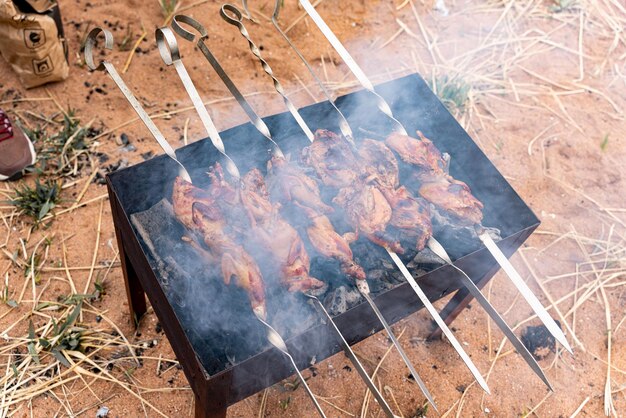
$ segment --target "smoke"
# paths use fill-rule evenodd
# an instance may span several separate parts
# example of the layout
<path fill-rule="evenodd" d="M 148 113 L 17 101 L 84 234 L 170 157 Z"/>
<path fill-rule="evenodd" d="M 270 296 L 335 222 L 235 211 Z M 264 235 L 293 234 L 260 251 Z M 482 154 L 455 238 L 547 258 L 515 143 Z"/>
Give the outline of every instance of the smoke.
<path fill-rule="evenodd" d="M 127 213 L 133 215 L 133 224 L 140 234 L 144 248 L 166 294 L 205 368 L 211 375 L 239 363 L 269 348 L 264 329 L 252 315 L 248 298 L 244 290 L 232 284 L 228 286 L 224 284 L 219 260 L 209 260 L 179 238 L 190 234 L 174 217 L 165 201 L 171 201 L 171 186 L 177 171 L 174 163 L 162 157 L 126 171 L 124 175 L 133 178 L 148 178 L 145 182 L 122 180 L 122 172 L 118 176 L 122 189 L 119 194 Z M 411 135 L 419 129 L 442 151 L 451 154 L 450 174 L 470 185 L 473 192 L 485 205 L 485 224 L 499 229 L 506 238 L 535 223 L 535 217 L 418 75 L 411 75 L 380 85 L 378 90 L 391 106 L 396 118 L 401 121 Z M 322 322 L 320 315 L 305 297 L 281 287 L 276 266 L 269 261 L 263 250 L 243 242 L 245 247 L 260 266 L 265 283 L 269 322 L 286 338 L 295 337 Z M 327 283 L 328 289 L 320 296 L 334 316 L 363 303 L 353 283 L 342 273 L 338 262 L 324 257 L 313 249 L 305 231 L 308 221 L 302 212 L 288 206 L 281 213 L 297 230 L 310 257 L 310 275 Z M 379 110 L 371 94 L 360 91 L 337 99 L 337 104 L 352 127 L 357 145 L 365 138 L 383 139 L 394 127 Z M 265 174 L 272 146 L 249 122 L 221 133 L 227 152 L 243 174 L 257 167 Z M 356 262 L 366 270 L 375 297 L 397 287 L 403 280 L 381 248 L 362 238 L 352 246 Z M 265 119 L 274 139 L 295 165 L 299 163 L 301 150 L 310 143 L 290 113 L 284 112 Z M 205 188 L 210 184 L 206 171 L 221 158 L 207 139 L 192 144 L 177 151 L 179 159 L 191 174 L 196 186 Z M 469 254 L 481 246 L 470 228 L 460 228 L 437 214 L 435 234 L 454 259 Z M 323 102 L 301 108 L 300 114 L 312 130 L 321 128 L 339 132 L 339 118 L 332 106 Z M 416 275 L 421 275 L 439 266 L 436 260 L 426 254 L 409 251 L 402 257 Z M 340 210 L 330 216 L 334 226 L 340 234 L 351 230 Z M 245 213 L 229 212 L 230 222 L 246 225 L 249 221 Z M 258 90 L 260 85 L 269 86 L 269 80 L 257 80 L 240 87 L 241 91 Z M 331 206 L 336 190 L 322 187 L 322 199 Z M 400 162 L 402 184 L 407 182 L 412 168 Z M 309 350 L 295 339 L 291 347 L 303 352 Z M 349 50 L 366 50 L 367 45 L 351 43 Z M 395 55 L 387 57 L 383 51 L 377 51 L 378 59 L 395 60 Z M 437 290 L 439 296 L 451 290 L 443 287 Z M 331 347 L 336 343 L 329 340 L 320 343 Z M 366 73 L 375 72 L 365 63 Z M 503 216 L 506 211 L 520 216 Z"/>

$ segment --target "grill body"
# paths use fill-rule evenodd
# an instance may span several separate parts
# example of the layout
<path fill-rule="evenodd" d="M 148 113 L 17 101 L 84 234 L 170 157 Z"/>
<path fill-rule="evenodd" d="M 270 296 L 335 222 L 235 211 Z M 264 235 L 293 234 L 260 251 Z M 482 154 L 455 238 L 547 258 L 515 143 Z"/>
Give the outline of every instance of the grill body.
<path fill-rule="evenodd" d="M 169 198 L 177 171 L 177 165 L 164 155 L 108 175 L 107 182 L 113 218 L 132 316 L 137 322 L 146 309 L 146 294 L 150 301 L 196 396 L 196 417 L 224 417 L 227 407 L 291 375 L 290 364 L 275 348 L 264 348 L 229 367 L 212 358 L 211 341 L 200 341 L 181 317 L 181 306 L 173 306 L 168 290 L 162 286 L 154 258 L 131 221 L 132 215 L 147 210 L 164 198 Z M 485 203 L 484 224 L 500 229 L 502 238 L 498 245 L 508 257 L 516 251 L 539 224 L 539 220 L 431 91 L 421 77 L 414 74 L 382 84 L 376 88 L 390 104 L 394 114 L 412 134 L 419 129 L 442 151 L 451 154 L 451 174 L 469 185 L 475 195 Z M 264 170 L 268 155 L 268 145 L 251 124 L 247 123 L 222 132 L 226 149 L 243 173 L 256 166 Z M 432 302 L 457 291 L 440 314 L 450 323 L 471 300 L 454 270 L 445 266 L 433 270 L 419 277 L 418 282 Z M 308 367 L 313 357 L 320 361 L 340 351 L 340 347 L 328 326 L 318 324 L 286 340 L 290 350 L 301 370 Z M 458 265 L 482 288 L 498 270 L 496 262 L 480 244 L 458 246 L 444 237 L 438 237 Z M 366 92 L 360 91 L 338 98 L 337 104 L 347 117 L 352 126 L 375 132 L 389 132 L 389 127 Z M 383 328 L 365 301 L 337 316 L 336 322 L 349 343 L 354 344 Z M 375 301 L 389 322 L 394 323 L 423 307 L 407 282 L 376 295 Z M 179 148 L 177 155 L 196 183 L 202 186 L 207 168 L 218 160 L 218 154 L 207 139 Z M 282 113 L 264 119 L 284 152 L 296 154 L 309 143 L 289 113 Z M 310 126 L 339 131 L 332 107 L 327 103 L 318 103 L 301 109 L 301 114 Z M 196 317 L 195 321 L 205 321 L 210 329 L 212 318 Z"/>

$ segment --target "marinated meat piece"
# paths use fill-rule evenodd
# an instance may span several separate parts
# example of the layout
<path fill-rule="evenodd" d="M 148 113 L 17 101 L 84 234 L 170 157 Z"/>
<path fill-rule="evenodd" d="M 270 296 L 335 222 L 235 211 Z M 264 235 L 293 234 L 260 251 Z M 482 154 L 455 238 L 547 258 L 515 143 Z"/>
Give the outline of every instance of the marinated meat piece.
<path fill-rule="evenodd" d="M 229 227 L 238 234 L 249 229 L 250 225 L 248 219 L 248 215 L 241 204 L 240 188 L 225 180 L 221 164 L 217 163 L 210 168 L 207 174 L 210 180 L 210 184 L 207 191 L 212 197 L 216 204 L 227 218 Z"/>
<path fill-rule="evenodd" d="M 267 186 L 272 200 L 284 204 L 288 202 L 292 202 L 311 208 L 320 213 L 329 213 L 333 211 L 333 208 L 327 205 L 321 200 L 319 188 L 317 182 L 305 174 L 302 168 L 289 163 L 286 159 L 278 157 L 273 157 L 268 164 Z"/>
<path fill-rule="evenodd" d="M 399 242 L 388 234 L 386 230 L 392 216 L 392 210 L 388 202 L 383 194 L 378 187 L 371 185 L 353 185 L 353 187 L 342 188 L 332 201 L 343 208 L 348 221 L 359 233 L 363 233 L 370 240 L 375 243 L 398 253 L 403 253 L 403 250 Z"/>
<path fill-rule="evenodd" d="M 391 148 L 407 163 L 417 166 L 420 170 L 411 177 L 411 183 L 419 184 L 419 195 L 449 216 L 456 222 L 466 225 L 480 224 L 483 216 L 482 212 L 483 204 L 473 196 L 468 186 L 463 182 L 455 179 L 448 175 L 448 163 L 430 140 L 424 137 L 422 133 L 418 131 L 419 140 L 408 136 L 395 133 L 386 138 L 386 144 Z"/>
<path fill-rule="evenodd" d="M 228 286 L 233 278 L 235 285 L 243 289 L 247 292 L 253 312 L 265 320 L 267 313 L 265 302 L 264 285 L 262 276 L 259 267 L 249 254 L 226 233 L 226 221 L 219 209 L 215 206 L 210 206 L 200 202 L 194 202 L 192 206 L 192 214 L 194 223 L 198 230 L 203 234 L 204 242 L 214 256 L 221 257 L 221 268 L 224 282 Z"/>
<path fill-rule="evenodd" d="M 482 223 L 483 214 L 482 212 L 483 204 L 473 196 L 468 185 L 461 181 L 453 179 L 451 176 L 433 178 L 420 186 L 419 193 L 426 200 L 453 217 L 456 221 L 464 225 L 473 225 Z"/>
<path fill-rule="evenodd" d="M 259 169 L 253 169 L 243 177 L 244 189 L 242 196 L 242 202 L 250 214 L 252 226 L 247 235 L 254 248 L 258 250 L 260 256 L 271 261 L 280 274 L 280 282 L 291 292 L 300 291 L 304 292 L 324 287 L 324 283 L 309 275 L 310 261 L 308 254 L 300 237 L 295 229 L 279 216 L 278 205 L 272 205 L 269 199 L 263 178 Z"/>
<path fill-rule="evenodd" d="M 392 151 L 382 142 L 369 139 L 365 139 L 359 147 L 359 155 L 365 163 L 364 165 L 367 176 L 367 180 L 376 180 L 382 186 L 391 189 L 397 188 L 399 184 L 399 172 L 397 160 Z"/>
<path fill-rule="evenodd" d="M 302 154 L 302 160 L 304 164 L 313 169 L 318 177 L 326 186 L 338 188 L 353 186 L 363 173 L 359 163 L 352 150 L 350 143 L 340 136 L 330 131 L 324 130 L 317 130 L 315 133 L 315 139 L 311 145 L 303 149 Z"/>
<path fill-rule="evenodd" d="M 319 253 L 326 257 L 335 259 L 340 263 L 342 271 L 347 275 L 357 280 L 365 280 L 366 275 L 362 267 L 355 262 L 353 258 L 353 254 L 350 248 L 348 239 L 338 234 L 335 230 L 329 219 L 324 215 L 318 213 L 307 207 L 301 207 L 311 223 L 307 228 L 307 234 L 311 243 Z"/>
<path fill-rule="evenodd" d="M 240 194 L 242 204 L 247 213 L 250 217 L 250 223 L 253 225 L 258 222 L 264 222 L 275 214 L 278 208 L 271 204 L 265 182 L 259 169 L 253 169 L 244 176 L 243 181 L 243 187 Z"/>
<path fill-rule="evenodd" d="M 304 292 L 324 287 L 324 283 L 309 275 L 310 260 L 303 243 L 296 230 L 283 220 L 276 216 L 271 218 L 262 224 L 258 224 L 251 229 L 249 234 L 250 240 L 264 257 L 272 261 L 280 273 L 280 282 L 291 292 L 300 291 Z"/>
<path fill-rule="evenodd" d="M 381 189 L 392 209 L 392 213 L 390 225 L 398 229 L 402 240 L 415 240 L 415 249 L 421 251 L 425 246 L 432 233 L 431 215 L 427 205 L 420 199 L 413 196 L 412 193 L 403 186 L 395 190 L 382 188 Z"/>
<path fill-rule="evenodd" d="M 207 173 L 211 181 L 210 185 L 207 190 L 210 194 L 220 206 L 226 209 L 231 209 L 239 205 L 239 197 L 238 190 L 232 184 L 225 180 L 223 171 L 221 164 L 217 163 L 211 167 Z"/>
<path fill-rule="evenodd" d="M 213 204 L 213 200 L 209 193 L 196 187 L 179 176 L 175 178 L 172 196 L 173 206 L 176 218 L 189 230 L 195 230 L 197 225 L 193 222 L 192 209 L 193 203 L 197 201 L 205 203 L 209 205 Z"/>
<path fill-rule="evenodd" d="M 338 260 L 344 273 L 357 280 L 365 280 L 365 272 L 359 265 L 354 262 L 352 253 L 347 238 L 352 238 L 351 234 L 345 237 L 338 234 L 329 220 L 324 214 L 333 211 L 333 208 L 325 204 L 321 201 L 319 188 L 314 180 L 307 176 L 301 168 L 289 163 L 284 159 L 274 157 L 269 164 L 267 181 L 272 199 L 284 204 L 291 204 L 297 207 L 299 211 L 305 214 L 310 223 L 306 226 L 307 234 L 311 243 L 321 255 Z"/>
<path fill-rule="evenodd" d="M 447 164 L 441 153 L 430 140 L 425 137 L 419 130 L 418 133 L 419 139 L 397 133 L 393 133 L 387 137 L 385 141 L 386 145 L 398 154 L 403 161 L 409 164 L 418 166 L 421 170 L 421 174 L 428 176 L 441 176 L 447 174 Z"/>

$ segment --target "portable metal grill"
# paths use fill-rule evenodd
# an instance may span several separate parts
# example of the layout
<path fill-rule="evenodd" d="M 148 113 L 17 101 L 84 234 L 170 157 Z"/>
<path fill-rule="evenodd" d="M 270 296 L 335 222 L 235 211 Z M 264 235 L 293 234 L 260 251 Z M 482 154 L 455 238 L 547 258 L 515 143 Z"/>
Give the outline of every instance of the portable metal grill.
<path fill-rule="evenodd" d="M 137 320 L 146 310 L 146 293 L 196 396 L 196 417 L 223 417 L 228 406 L 292 375 L 290 365 L 276 348 L 271 348 L 262 337 L 263 331 L 245 307 L 245 298 L 232 291 L 225 292 L 220 279 L 210 279 L 204 270 L 190 269 L 188 278 L 168 268 L 167 258 L 184 268 L 192 251 L 180 238 L 185 231 L 174 219 L 162 219 L 157 230 L 140 230 L 135 222 L 138 216 L 171 196 L 172 183 L 179 171 L 177 163 L 163 155 L 107 176 L 113 218 L 122 262 L 131 313 Z M 485 203 L 484 224 L 500 229 L 502 239 L 498 245 L 508 257 L 519 247 L 540 223 L 536 217 L 418 75 L 411 75 L 381 85 L 376 88 L 390 104 L 394 114 L 410 132 L 420 130 L 430 137 L 439 149 L 452 155 L 451 174 L 469 185 L 476 197 Z M 289 304 L 270 309 L 270 315 L 282 316 L 290 332 L 286 334 L 288 347 L 300 369 L 309 367 L 313 356 L 319 361 L 341 350 L 328 326 L 319 322 L 315 313 L 311 322 L 297 326 L 288 323 Z M 499 268 L 496 262 L 478 240 L 458 240 L 458 236 L 444 235 L 436 236 L 459 266 L 482 288 Z M 458 277 L 458 273 L 449 266 L 433 268 L 419 277 L 418 281 L 432 302 L 457 291 L 441 313 L 449 324 L 471 300 Z M 249 122 L 225 131 L 221 135 L 238 167 L 244 172 L 256 167 L 264 171 L 268 155 L 267 143 Z M 339 98 L 336 103 L 353 125 L 382 135 L 389 130 L 388 121 L 380 117 L 374 104 L 360 91 Z M 375 302 L 391 324 L 423 307 L 407 282 L 375 291 Z M 348 343 L 355 344 L 383 327 L 364 301 L 334 317 Z M 309 142 L 288 112 L 264 118 L 281 149 L 296 156 Z M 177 157 L 200 186 L 207 168 L 219 160 L 219 154 L 207 139 L 177 150 Z M 339 131 L 335 111 L 327 101 L 306 107 L 299 111 L 310 126 Z M 208 295 L 205 303 L 225 312 L 220 317 L 208 315 L 206 306 L 186 303 L 181 288 Z M 267 299 L 286 297 L 278 291 Z M 327 276 L 333 272 L 324 272 L 324 280 L 335 280 Z M 242 334 L 247 344 L 242 347 Z M 225 328 L 224 321 L 232 321 Z"/>

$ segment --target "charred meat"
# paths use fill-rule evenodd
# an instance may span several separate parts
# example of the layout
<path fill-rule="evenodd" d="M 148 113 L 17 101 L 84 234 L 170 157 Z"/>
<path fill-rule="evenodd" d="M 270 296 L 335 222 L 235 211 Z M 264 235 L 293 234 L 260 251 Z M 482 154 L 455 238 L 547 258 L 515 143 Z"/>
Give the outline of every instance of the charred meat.
<path fill-rule="evenodd" d="M 244 189 L 242 196 L 242 202 L 250 214 L 252 222 L 252 226 L 247 235 L 249 241 L 262 256 L 272 261 L 272 265 L 279 271 L 281 283 L 291 292 L 301 291 L 305 292 L 324 287 L 324 283 L 309 275 L 310 259 L 302 241 L 296 230 L 279 215 L 279 205 L 272 205 L 261 172 L 257 169 L 253 169 L 243 177 Z"/>
<path fill-rule="evenodd" d="M 387 137 L 386 144 L 396 152 L 404 162 L 418 167 L 419 171 L 413 174 L 410 183 L 419 185 L 417 191 L 421 197 L 433 204 L 436 208 L 456 222 L 462 225 L 468 225 L 481 224 L 483 216 L 482 212 L 483 206 L 481 202 L 473 196 L 468 185 L 461 181 L 455 179 L 448 174 L 448 162 L 430 140 L 418 131 L 418 139 L 395 133 Z"/>
<path fill-rule="evenodd" d="M 390 189 L 396 189 L 399 185 L 399 174 L 398 163 L 392 151 L 382 142 L 369 139 L 365 139 L 360 145 L 358 153 L 364 163 L 364 167 L 367 177 L 365 180 L 367 182 L 375 180 L 380 186 Z"/>
<path fill-rule="evenodd" d="M 343 272 L 356 280 L 365 280 L 365 271 L 354 261 L 352 252 L 349 245 L 349 240 L 355 239 L 354 234 L 349 233 L 344 236 L 338 234 L 325 214 L 333 211 L 332 207 L 325 204 L 320 197 L 320 191 L 316 181 L 306 175 L 302 168 L 281 158 L 274 157 L 268 165 L 267 183 L 270 191 L 271 200 L 280 202 L 283 206 L 290 205 L 295 207 L 299 213 L 304 213 L 307 220 L 305 227 L 310 243 L 322 256 L 336 259 L 340 264 Z"/>
<path fill-rule="evenodd" d="M 414 197 L 410 191 L 403 186 L 397 189 L 381 188 L 382 192 L 392 208 L 392 216 L 390 221 L 390 225 L 398 230 L 401 241 L 410 241 L 416 250 L 421 251 L 425 246 L 432 233 L 431 214 L 427 204 L 421 199 Z"/>
<path fill-rule="evenodd" d="M 398 154 L 401 160 L 408 164 L 419 167 L 421 173 L 427 176 L 439 176 L 447 174 L 447 163 L 444 159 L 441 153 L 430 140 L 425 137 L 420 131 L 417 132 L 419 139 L 398 133 L 394 133 L 388 136 L 385 141 L 386 145 Z"/>
<path fill-rule="evenodd" d="M 346 215 L 347 220 L 358 233 L 362 234 L 375 243 L 399 253 L 403 253 L 403 250 L 398 240 L 392 237 L 386 230 L 392 216 L 392 209 L 385 197 L 378 187 L 368 184 L 364 185 L 358 185 L 341 189 L 337 195 L 332 201 L 342 207 Z"/>
<path fill-rule="evenodd" d="M 272 200 L 284 204 L 293 202 L 303 206 L 308 207 L 320 213 L 330 213 L 334 209 L 326 204 L 321 200 L 319 187 L 316 181 L 305 174 L 302 168 L 295 165 L 280 157 L 273 157 L 268 164 L 267 186 Z"/>
<path fill-rule="evenodd" d="M 419 194 L 439 209 L 443 211 L 450 216 L 457 222 L 462 225 L 473 225 L 482 223 L 483 213 L 483 204 L 472 194 L 470 189 L 465 183 L 446 176 L 431 179 L 422 183 L 419 189 Z"/>
<path fill-rule="evenodd" d="M 213 254 L 221 255 L 221 268 L 224 281 L 227 286 L 233 280 L 237 286 L 243 289 L 247 292 L 253 311 L 262 318 L 266 318 L 265 294 L 263 280 L 259 267 L 250 255 L 225 232 L 225 219 L 214 206 L 208 206 L 199 202 L 194 202 L 192 209 L 194 222 L 203 235 L 205 243 Z"/>
<path fill-rule="evenodd" d="M 173 205 L 176 216 L 183 225 L 201 236 L 212 257 L 220 261 L 223 280 L 228 285 L 233 279 L 237 286 L 243 289 L 247 292 L 253 311 L 262 318 L 266 318 L 266 309 L 263 279 L 258 266 L 249 254 L 237 243 L 233 233 L 228 226 L 226 217 L 209 193 L 198 188 L 179 177 L 174 181 Z"/>
<path fill-rule="evenodd" d="M 307 207 L 300 207 L 307 216 L 310 222 L 306 229 L 310 241 L 313 247 L 322 255 L 326 257 L 335 259 L 340 263 L 342 271 L 348 276 L 356 280 L 365 280 L 366 277 L 365 270 L 354 261 L 353 254 L 350 248 L 349 243 L 357 237 L 353 234 L 349 233 L 343 236 L 337 233 L 327 216 L 318 213 Z"/>
<path fill-rule="evenodd" d="M 311 145 L 303 149 L 302 156 L 302 160 L 305 165 L 311 168 L 326 186 L 337 188 L 354 186 L 362 174 L 358 160 L 352 150 L 350 143 L 342 137 L 330 131 L 324 130 L 317 130 L 315 133 L 315 138 Z"/>

